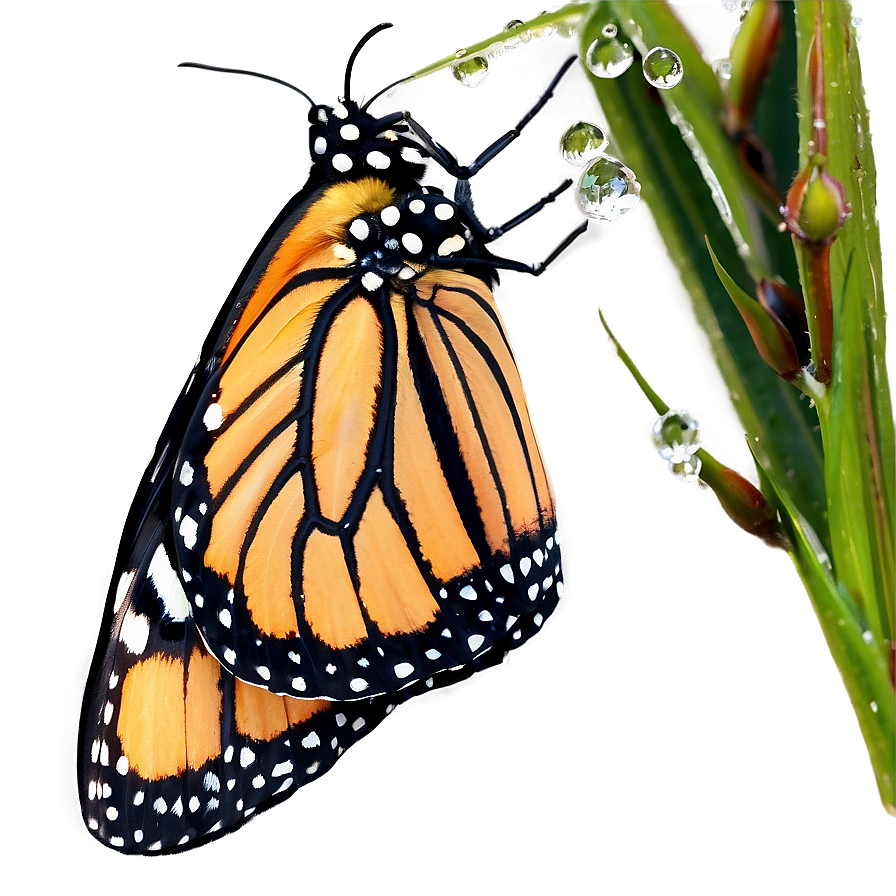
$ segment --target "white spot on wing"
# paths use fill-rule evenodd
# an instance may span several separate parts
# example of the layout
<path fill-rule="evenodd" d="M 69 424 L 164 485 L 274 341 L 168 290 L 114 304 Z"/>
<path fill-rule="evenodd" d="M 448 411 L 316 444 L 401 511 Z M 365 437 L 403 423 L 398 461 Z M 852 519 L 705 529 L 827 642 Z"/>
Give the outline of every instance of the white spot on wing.
<path fill-rule="evenodd" d="M 197 538 L 198 524 L 188 515 L 183 518 L 179 527 L 179 532 L 183 539 L 185 547 L 189 550 L 195 546 Z"/>
<path fill-rule="evenodd" d="M 145 616 L 136 614 L 128 608 L 122 625 L 120 639 L 125 645 L 130 653 L 140 656 L 146 648 L 148 642 L 150 631 L 149 621 Z"/>
<path fill-rule="evenodd" d="M 223 410 L 220 404 L 216 403 L 212 403 L 207 409 L 203 417 L 203 423 L 209 431 L 213 431 L 219 428 L 223 422 Z"/>
<path fill-rule="evenodd" d="M 177 620 L 186 619 L 190 614 L 190 606 L 182 586 L 173 569 L 164 546 L 160 544 L 154 554 L 147 573 L 164 605 L 166 614 L 171 618 Z"/>
<path fill-rule="evenodd" d="M 116 591 L 116 595 L 112 611 L 116 614 L 121 607 L 136 573 L 136 570 L 132 570 L 123 573 L 119 581 Z"/>
<path fill-rule="evenodd" d="M 188 461 L 184 461 L 179 475 L 179 479 L 182 485 L 187 486 L 192 484 L 194 473 L 194 469 Z"/>
<path fill-rule="evenodd" d="M 400 679 L 408 678 L 414 671 L 414 666 L 410 663 L 405 662 L 395 665 L 394 670 L 396 676 Z"/>

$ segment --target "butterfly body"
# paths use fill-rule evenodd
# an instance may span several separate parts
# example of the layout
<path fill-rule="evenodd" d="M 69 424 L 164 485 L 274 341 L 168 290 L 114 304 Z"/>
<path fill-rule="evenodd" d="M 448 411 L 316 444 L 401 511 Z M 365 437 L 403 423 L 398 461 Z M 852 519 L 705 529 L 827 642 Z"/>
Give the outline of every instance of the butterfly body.
<path fill-rule="evenodd" d="M 311 172 L 307 186 L 289 202 L 261 242 L 224 305 L 163 433 L 126 524 L 84 704 L 79 745 L 79 783 L 85 822 L 99 840 L 124 852 L 169 852 L 196 846 L 232 829 L 321 774 L 402 701 L 500 662 L 505 652 L 537 632 L 563 592 L 553 499 L 507 338 L 490 289 L 502 260 L 487 252 L 483 228 L 461 190 L 455 202 L 421 184 L 423 155 L 442 152 L 435 142 L 414 138 L 405 112 L 377 119 L 347 99 L 333 107 L 311 107 Z"/>

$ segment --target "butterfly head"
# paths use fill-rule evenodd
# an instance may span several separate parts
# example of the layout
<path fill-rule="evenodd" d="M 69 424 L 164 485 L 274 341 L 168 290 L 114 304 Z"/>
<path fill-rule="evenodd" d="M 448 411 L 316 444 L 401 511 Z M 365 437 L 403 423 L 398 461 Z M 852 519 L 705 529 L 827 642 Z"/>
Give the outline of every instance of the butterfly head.
<path fill-rule="evenodd" d="M 311 158 L 323 179 L 354 179 L 366 176 L 379 177 L 393 184 L 419 181 L 425 170 L 422 153 L 413 140 L 406 135 L 407 128 L 398 112 L 378 119 L 350 99 L 342 99 L 334 106 L 314 105 L 309 114 L 309 138 Z"/>

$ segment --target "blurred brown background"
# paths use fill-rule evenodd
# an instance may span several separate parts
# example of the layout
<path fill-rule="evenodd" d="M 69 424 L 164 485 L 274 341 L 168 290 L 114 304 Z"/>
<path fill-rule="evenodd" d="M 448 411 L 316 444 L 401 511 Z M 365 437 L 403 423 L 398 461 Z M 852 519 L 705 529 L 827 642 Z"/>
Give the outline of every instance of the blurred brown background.
<path fill-rule="evenodd" d="M 366 26 L 387 18 L 398 24 L 364 53 L 354 83 L 363 94 L 538 11 L 534 3 L 395 2 L 261 3 L 4 2 L 3 6 L 3 562 L 2 889 L 4 893 L 885 893 L 894 890 L 893 824 L 880 815 L 851 716 L 803 593 L 787 561 L 743 539 L 698 491 L 675 484 L 651 448 L 650 413 L 608 351 L 594 318 L 598 304 L 669 399 L 699 417 L 708 446 L 745 470 L 749 463 L 737 428 L 704 362 L 643 207 L 623 226 L 587 237 L 541 281 L 506 274 L 498 293 L 557 489 L 566 537 L 567 593 L 546 631 L 498 670 L 412 703 L 348 754 L 326 779 L 234 837 L 171 860 L 126 860 L 97 845 L 80 825 L 74 779 L 76 711 L 115 548 L 132 489 L 209 323 L 256 240 L 306 171 L 305 108 L 288 92 L 258 82 L 177 71 L 174 64 L 186 56 L 263 68 L 291 78 L 324 102 L 333 100 L 350 45 Z M 442 74 L 403 89 L 376 108 L 405 107 L 466 160 L 515 121 L 573 46 L 558 39 L 504 59 L 480 92 L 461 91 Z M 475 180 L 480 212 L 490 224 L 505 219 L 567 174 L 556 155 L 557 135 L 570 117 L 600 119 L 583 78 L 575 71 L 527 135 Z M 864 2 L 866 57 L 889 223 L 882 236 L 892 262 L 894 6 Z M 574 222 L 568 200 L 499 247 L 508 255 L 533 259 Z M 720 32 L 734 26 L 714 2 L 695 11 Z"/>

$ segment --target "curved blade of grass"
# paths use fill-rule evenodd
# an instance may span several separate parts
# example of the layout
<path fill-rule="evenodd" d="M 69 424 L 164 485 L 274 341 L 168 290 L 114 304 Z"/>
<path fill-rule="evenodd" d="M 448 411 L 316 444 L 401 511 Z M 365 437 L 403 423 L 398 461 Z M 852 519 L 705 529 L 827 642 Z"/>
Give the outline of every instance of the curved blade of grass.
<path fill-rule="evenodd" d="M 637 62 L 617 79 L 590 79 L 608 123 L 615 154 L 635 171 L 670 256 L 692 298 L 695 315 L 709 337 L 717 364 L 727 385 L 737 412 L 770 477 L 785 485 L 796 504 L 826 545 L 828 540 L 821 446 L 814 412 L 793 387 L 779 378 L 760 357 L 743 321 L 717 276 L 703 241 L 708 237 L 724 269 L 740 284 L 750 283 L 749 275 L 689 148 L 657 98 L 657 91 L 643 79 Z M 703 90 L 710 99 L 705 102 L 706 115 L 715 117 L 720 107 L 720 94 L 708 84 L 707 77 L 716 78 L 701 59 L 692 39 L 661 3 L 637 4 L 597 3 L 581 34 L 581 47 L 587 48 L 608 20 L 619 20 L 618 6 L 625 6 L 625 16 L 640 23 L 642 16 L 652 17 L 652 25 L 645 32 L 676 51 L 685 63 L 685 79 L 677 90 Z M 688 66 L 697 71 L 692 85 Z"/>

